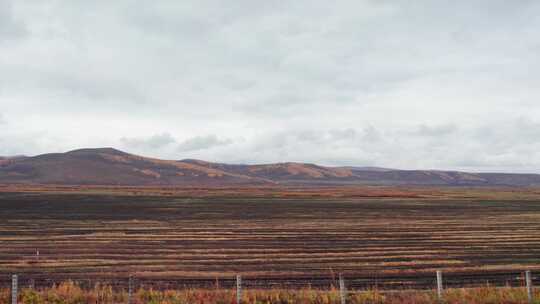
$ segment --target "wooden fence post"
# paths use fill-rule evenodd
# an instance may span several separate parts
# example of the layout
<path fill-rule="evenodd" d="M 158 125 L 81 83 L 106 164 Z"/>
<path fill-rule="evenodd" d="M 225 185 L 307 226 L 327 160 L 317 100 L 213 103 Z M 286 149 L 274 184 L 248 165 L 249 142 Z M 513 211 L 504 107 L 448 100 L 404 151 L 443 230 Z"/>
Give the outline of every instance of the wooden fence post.
<path fill-rule="evenodd" d="M 237 304 L 241 304 L 242 298 L 242 280 L 241 275 L 237 275 L 236 277 L 237 289 Z"/>
<path fill-rule="evenodd" d="M 11 292 L 12 300 L 12 304 L 17 304 L 18 300 L 18 289 L 17 291 L 18 285 L 18 277 L 15 273 L 13 276 L 12 274 L 12 287 Z"/>
<path fill-rule="evenodd" d="M 340 272 L 339 277 L 339 282 L 340 292 L 341 304 L 346 304 L 347 291 L 346 290 L 345 284 L 345 280 L 342 274 Z"/>
<path fill-rule="evenodd" d="M 437 270 L 436 274 L 437 280 L 437 292 L 438 300 L 441 301 L 443 297 L 443 286 L 442 271 L 438 270 Z"/>
<path fill-rule="evenodd" d="M 529 270 L 528 269 L 525 273 L 526 287 L 527 291 L 528 303 L 533 303 L 533 293 L 531 271 Z"/>
<path fill-rule="evenodd" d="M 131 304 L 132 302 L 133 286 L 133 278 L 130 274 L 128 282 L 128 304 Z"/>

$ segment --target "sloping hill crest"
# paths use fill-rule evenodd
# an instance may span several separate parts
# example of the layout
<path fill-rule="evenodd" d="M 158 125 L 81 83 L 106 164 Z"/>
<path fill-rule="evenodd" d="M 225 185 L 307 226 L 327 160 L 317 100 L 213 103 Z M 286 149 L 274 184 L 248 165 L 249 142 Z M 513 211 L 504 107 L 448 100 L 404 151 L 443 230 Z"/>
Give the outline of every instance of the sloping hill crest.
<path fill-rule="evenodd" d="M 540 174 L 473 173 L 450 171 L 422 170 L 400 170 L 372 167 L 327 167 L 314 164 L 292 162 L 254 165 L 214 163 L 196 159 L 174 160 L 165 160 L 134 155 L 112 148 L 97 148 L 95 149 L 80 149 L 62 153 L 52 153 L 29 157 L 0 157 L 0 183 L 9 184 L 49 184 L 72 185 L 122 185 L 145 186 L 159 185 L 168 186 L 194 186 L 199 187 L 241 185 L 271 185 L 275 184 L 290 185 L 434 185 L 459 186 L 540 186 Z"/>

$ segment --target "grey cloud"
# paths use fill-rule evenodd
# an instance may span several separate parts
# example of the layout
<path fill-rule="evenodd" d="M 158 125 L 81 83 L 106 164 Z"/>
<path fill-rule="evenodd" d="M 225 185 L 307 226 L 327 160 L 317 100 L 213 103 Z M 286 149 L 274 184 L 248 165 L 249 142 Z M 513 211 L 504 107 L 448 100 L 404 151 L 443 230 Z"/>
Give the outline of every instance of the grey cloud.
<path fill-rule="evenodd" d="M 179 151 L 192 157 L 223 161 L 261 162 L 295 160 L 336 164 L 370 165 L 406 168 L 540 170 L 539 126 L 540 66 L 538 59 L 540 1 L 417 1 L 410 3 L 395 1 L 232 1 L 158 1 L 139 3 L 130 0 L 108 1 L 0 1 L 0 109 L 9 122 L 2 125 L 2 150 L 24 154 L 66 150 L 81 146 L 118 145 L 157 157 L 176 157 Z M 44 124 L 51 136 L 28 144 L 20 144 L 41 130 Z"/>
<path fill-rule="evenodd" d="M 298 134 L 293 134 L 296 140 L 300 141 L 313 142 L 320 142 L 324 139 L 324 135 L 317 131 L 313 130 L 305 130 L 297 133 Z"/>
<path fill-rule="evenodd" d="M 11 40 L 15 39 L 22 38 L 28 34 L 28 32 L 24 23 L 16 18 L 13 11 L 13 2 L 10 0 L 0 0 L 0 45 L 7 40 Z"/>
<path fill-rule="evenodd" d="M 423 136 L 443 136 L 454 133 L 458 130 L 457 126 L 454 124 L 432 125 L 427 125 L 423 124 L 418 127 L 417 134 Z"/>
<path fill-rule="evenodd" d="M 428 132 L 429 136 L 424 140 L 420 138 L 409 138 L 408 143 L 417 141 L 412 147 L 413 151 L 419 151 L 418 157 L 429 158 L 433 161 L 433 167 L 447 167 L 451 166 L 457 169 L 479 171 L 511 171 L 512 167 L 514 171 L 531 172 L 537 171 L 540 166 L 540 155 L 534 151 L 540 148 L 540 142 L 536 139 L 540 138 L 540 123 L 527 119 L 520 118 L 501 120 L 468 127 L 441 128 L 438 132 Z M 440 137 L 436 142 L 430 139 L 431 136 Z M 418 133 L 422 137 L 426 137 L 422 133 Z"/>
<path fill-rule="evenodd" d="M 214 135 L 209 135 L 205 136 L 199 136 L 188 139 L 182 142 L 177 146 L 177 150 L 181 152 L 187 152 L 210 149 L 219 146 L 224 146 L 232 144 L 234 142 L 230 139 L 221 139 Z"/>
<path fill-rule="evenodd" d="M 359 131 L 355 129 L 350 128 L 346 129 L 334 129 L 328 131 L 329 136 L 332 141 L 341 140 L 352 142 L 356 142 L 360 141 L 364 143 L 370 143 L 382 140 L 382 135 L 380 131 L 376 128 L 370 125 L 370 126 L 365 127 Z"/>
<path fill-rule="evenodd" d="M 360 150 L 370 150 L 369 145 L 381 141 L 383 137 L 379 130 L 372 126 L 368 126 L 360 129 L 347 128 L 343 129 L 317 130 L 307 130 L 285 131 L 268 134 L 261 136 L 254 141 L 254 149 L 259 152 L 268 151 L 278 151 L 284 155 L 290 155 L 297 160 L 301 160 L 301 155 L 309 150 L 310 152 L 317 151 L 324 151 L 327 149 L 333 149 Z"/>
<path fill-rule="evenodd" d="M 529 119 L 522 117 L 517 119 L 514 126 L 516 130 L 515 131 L 519 130 L 518 135 L 527 139 L 540 139 L 540 122 Z"/>
<path fill-rule="evenodd" d="M 89 77 L 63 74 L 46 80 L 46 86 L 56 91 L 64 92 L 71 96 L 75 96 L 87 101 L 88 104 L 103 103 L 108 101 L 109 104 L 114 103 L 122 105 L 139 105 L 146 102 L 146 98 L 137 86 L 118 79 L 108 79 L 104 77 Z"/>
<path fill-rule="evenodd" d="M 490 123 L 479 126 L 458 126 L 454 123 L 439 125 L 424 125 L 424 128 L 413 125 L 406 127 L 380 129 L 373 126 L 355 129 L 308 130 L 292 132 L 279 132 L 260 137 L 251 151 L 253 156 L 276 161 L 285 160 L 319 162 L 328 165 L 362 165 L 385 166 L 408 169 L 412 168 L 429 169 L 448 169 L 474 171 L 508 171 L 533 172 L 540 167 L 540 155 L 536 152 L 540 147 L 538 140 L 539 124 L 533 121 L 519 119 L 496 123 Z M 523 132 L 518 140 L 509 138 L 510 134 L 516 134 L 524 126 L 531 131 Z M 490 135 L 478 136 L 484 130 L 490 130 Z"/>
<path fill-rule="evenodd" d="M 488 125 L 483 125 L 477 128 L 467 136 L 472 140 L 476 142 L 479 153 L 490 156 L 489 158 L 493 159 L 492 164 L 495 164 L 495 156 L 500 157 L 504 155 L 511 158 L 516 162 L 522 162 L 526 160 L 531 163 L 536 160 L 540 161 L 540 155 L 534 151 L 540 148 L 540 122 L 523 118 L 516 118 L 499 121 Z"/>
<path fill-rule="evenodd" d="M 333 139 L 339 140 L 341 139 L 350 140 L 355 138 L 358 136 L 358 132 L 355 130 L 351 128 L 347 128 L 349 129 L 341 129 L 333 130 L 329 130 L 329 133 Z"/>
<path fill-rule="evenodd" d="M 143 138 L 124 137 L 120 140 L 126 147 L 138 149 L 140 148 L 145 149 L 157 149 L 162 148 L 168 145 L 175 143 L 177 141 L 168 133 L 163 133 L 161 134 L 157 134 L 149 137 Z"/>
<path fill-rule="evenodd" d="M 364 128 L 363 133 L 364 131 L 363 138 L 368 142 L 377 142 L 382 140 L 383 138 L 383 136 L 379 130 L 372 126 L 367 126 L 369 127 Z"/>

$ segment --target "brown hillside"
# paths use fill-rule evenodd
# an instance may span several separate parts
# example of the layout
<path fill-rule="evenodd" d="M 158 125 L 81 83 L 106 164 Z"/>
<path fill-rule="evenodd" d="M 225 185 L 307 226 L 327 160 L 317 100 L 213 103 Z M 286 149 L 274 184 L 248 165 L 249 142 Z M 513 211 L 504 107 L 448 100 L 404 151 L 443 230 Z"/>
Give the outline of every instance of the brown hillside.
<path fill-rule="evenodd" d="M 100 148 L 98 149 L 83 149 L 62 153 L 45 154 L 31 157 L 0 158 L 0 184 L 48 184 L 71 185 L 119 185 L 150 186 L 154 185 L 175 186 L 194 186 L 198 187 L 240 185 L 269 185 L 273 184 L 292 185 L 436 185 L 459 186 L 540 186 L 540 175 L 529 174 L 472 173 L 448 171 L 410 170 L 398 170 L 368 167 L 326 167 L 313 164 L 288 162 L 284 163 L 248 165 L 213 163 L 200 160 L 187 159 L 181 161 L 156 159 L 134 155 L 111 148 Z"/>

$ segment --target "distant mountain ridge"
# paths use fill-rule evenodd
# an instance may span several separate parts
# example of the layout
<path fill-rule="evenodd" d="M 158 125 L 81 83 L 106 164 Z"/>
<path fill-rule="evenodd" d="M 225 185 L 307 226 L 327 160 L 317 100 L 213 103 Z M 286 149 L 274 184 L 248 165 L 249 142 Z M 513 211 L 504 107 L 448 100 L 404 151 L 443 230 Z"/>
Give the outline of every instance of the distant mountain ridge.
<path fill-rule="evenodd" d="M 215 163 L 195 159 L 175 160 L 164 160 L 139 156 L 111 148 L 98 148 L 94 149 L 81 149 L 63 153 L 52 153 L 29 157 L 24 156 L 12 157 L 0 157 L 0 184 L 40 184 L 81 185 L 180 186 L 198 186 L 202 187 L 254 185 L 425 185 L 468 186 L 540 186 L 540 174 L 474 173 L 450 171 L 422 170 L 401 170 L 373 167 L 327 167 L 314 164 L 289 162 L 283 163 L 251 165 Z"/>

